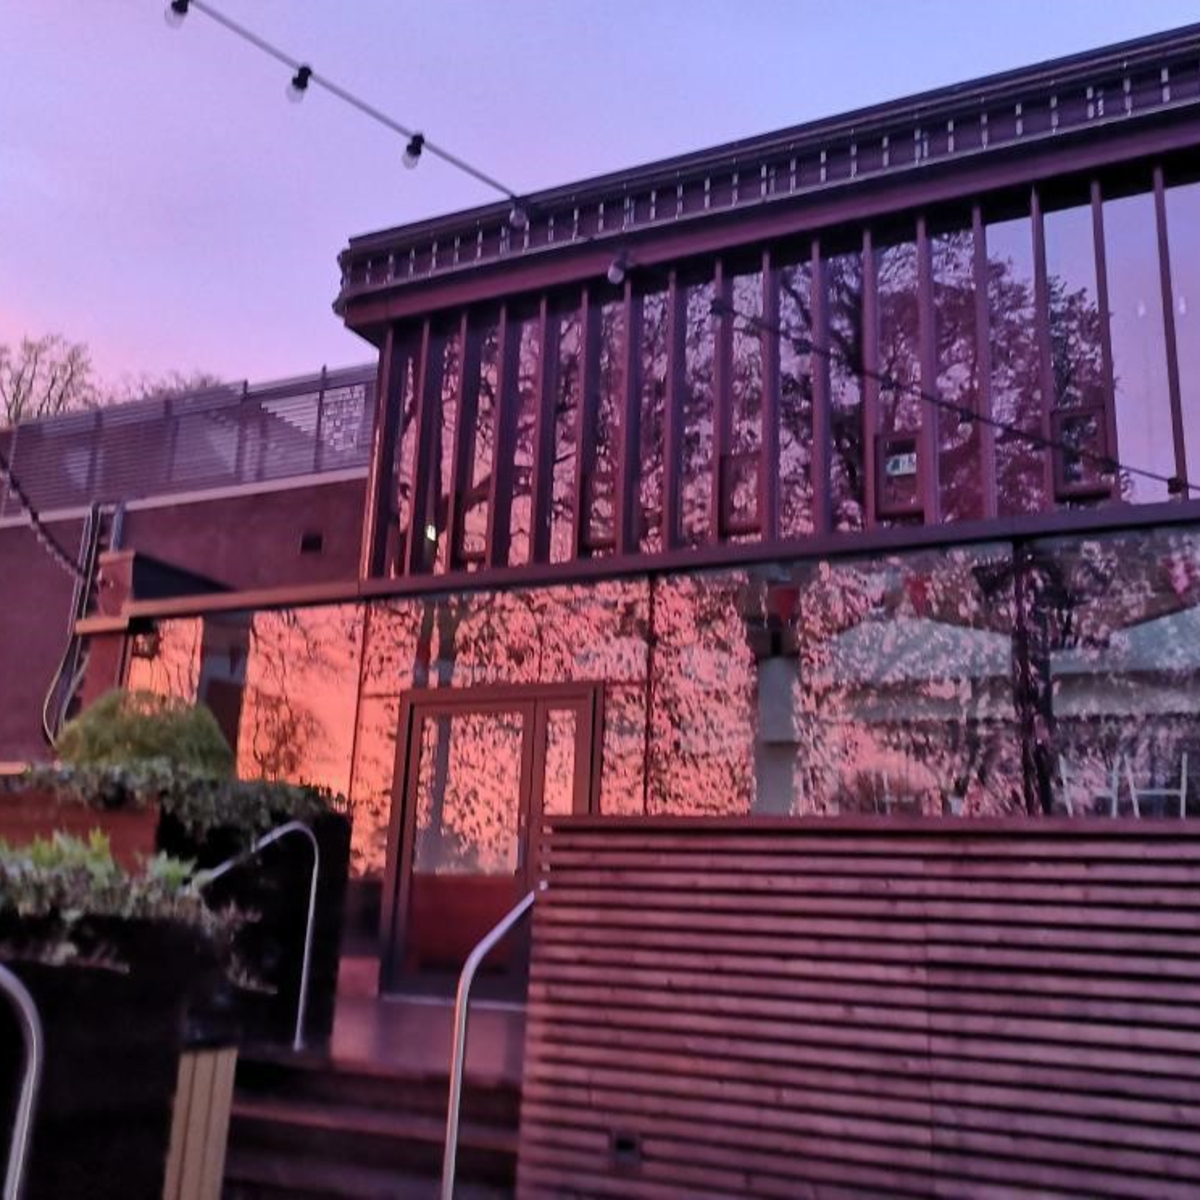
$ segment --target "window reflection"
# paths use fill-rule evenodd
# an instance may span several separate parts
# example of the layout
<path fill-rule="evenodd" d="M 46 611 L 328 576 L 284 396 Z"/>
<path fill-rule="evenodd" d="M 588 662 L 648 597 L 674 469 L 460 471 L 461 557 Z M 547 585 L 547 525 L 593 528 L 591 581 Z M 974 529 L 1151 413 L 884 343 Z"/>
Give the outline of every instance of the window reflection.
<path fill-rule="evenodd" d="M 1057 811 L 1073 815 L 1193 815 L 1200 811 L 1200 533 L 1159 529 L 1151 533 L 1050 541 L 1037 545 L 1034 559 L 1031 624 L 1035 677 L 1044 682 L 1038 701 L 1054 755 L 1044 784 Z"/>
<path fill-rule="evenodd" d="M 762 396 L 763 374 L 761 320 L 763 313 L 763 278 L 760 271 L 752 274 L 735 276 L 732 281 L 732 301 L 736 319 L 725 318 L 731 326 L 732 344 L 730 403 L 729 455 L 723 469 L 724 508 L 729 524 L 729 532 L 736 537 L 759 528 L 758 493 L 762 438 Z"/>
<path fill-rule="evenodd" d="M 1043 425 L 1040 354 L 1036 329 L 1036 301 L 1032 221 L 1026 217 L 989 224 L 986 229 L 988 303 L 991 356 L 991 409 L 998 426 L 995 434 L 997 509 L 1001 516 L 1040 511 L 1048 506 L 1045 453 L 1034 440 L 1019 435 L 1024 432 L 1040 439 Z"/>
<path fill-rule="evenodd" d="M 399 431 L 395 447 L 394 475 L 396 491 L 394 499 L 395 511 L 395 545 L 392 561 L 399 564 L 404 562 L 412 514 L 414 482 L 417 414 L 416 409 L 416 383 L 417 363 L 415 351 L 410 347 L 402 360 L 403 378 L 401 388 Z"/>
<path fill-rule="evenodd" d="M 934 293 L 935 349 L 937 367 L 936 394 L 960 411 L 930 407 L 926 418 L 937 422 L 939 509 L 940 518 L 950 521 L 982 518 L 985 513 L 981 453 L 984 442 L 983 422 L 970 420 L 966 414 L 979 412 L 979 370 L 974 267 L 975 241 L 971 227 L 934 235 L 931 246 Z"/>
<path fill-rule="evenodd" d="M 575 556 L 574 533 L 577 439 L 577 427 L 580 395 L 581 333 L 579 312 L 574 311 L 559 318 L 558 371 L 554 405 L 554 451 L 550 535 L 550 558 L 552 562 L 568 561 Z"/>
<path fill-rule="evenodd" d="M 600 334 L 598 354 L 596 403 L 591 464 L 588 475 L 588 546 L 593 553 L 610 552 L 614 548 L 616 479 L 618 470 L 617 449 L 621 420 L 624 375 L 622 356 L 625 339 L 624 306 L 619 300 L 602 305 L 600 313 Z"/>
<path fill-rule="evenodd" d="M 862 529 L 864 522 L 864 481 L 862 369 L 864 364 L 863 277 L 861 252 L 831 257 L 824 265 L 829 315 L 830 430 L 832 445 L 832 455 L 830 487 L 834 528 L 841 530 Z"/>
<path fill-rule="evenodd" d="M 714 391 L 715 319 L 711 312 L 716 290 L 710 282 L 687 288 L 686 302 L 685 357 L 681 478 L 681 537 L 685 544 L 694 545 L 704 543 L 709 537 L 712 499 L 715 405 Z"/>
<path fill-rule="evenodd" d="M 532 488 L 537 418 L 539 406 L 538 389 L 541 346 L 540 323 L 536 317 L 521 322 L 518 344 L 518 370 L 516 394 L 516 419 L 510 521 L 509 563 L 515 566 L 529 561 L 532 530 Z"/>
<path fill-rule="evenodd" d="M 497 326 L 493 323 L 486 326 L 481 333 L 479 380 L 478 393 L 474 406 L 472 427 L 463 434 L 470 439 L 467 456 L 469 485 L 460 502 L 463 513 L 463 531 L 461 539 L 460 554 L 465 566 L 474 567 L 482 563 L 486 554 L 489 498 L 494 459 L 496 415 L 498 398 L 499 339 Z"/>
<path fill-rule="evenodd" d="M 669 312 L 667 294 L 661 291 L 646 295 L 642 300 L 641 333 L 641 404 L 639 434 L 639 496 L 640 518 L 638 545 L 642 553 L 654 553 L 662 549 L 665 418 L 667 390 Z"/>
<path fill-rule="evenodd" d="M 1175 472 L 1173 429 L 1168 379 L 1154 197 L 1150 193 L 1104 202 L 1103 217 L 1117 433 L 1117 452 L 1121 461 L 1171 478 Z M 1165 500 L 1169 494 L 1165 483 L 1123 471 L 1120 481 L 1121 497 L 1134 502 Z"/>
<path fill-rule="evenodd" d="M 1200 480 L 1200 183 L 1166 188 L 1166 200 L 1173 307 L 1181 391 L 1183 424 L 1188 479 L 1192 481 Z"/>
<path fill-rule="evenodd" d="M 126 685 L 131 690 L 141 690 L 191 703 L 197 699 L 201 659 L 202 623 L 198 618 L 160 621 L 152 630 L 134 635 L 131 640 L 129 664 Z"/>
<path fill-rule="evenodd" d="M 779 524 L 781 537 L 796 537 L 811 532 L 813 527 L 812 506 L 811 448 L 813 439 L 812 314 L 812 270 L 810 261 L 782 267 L 779 273 L 779 318 L 780 334 Z"/>

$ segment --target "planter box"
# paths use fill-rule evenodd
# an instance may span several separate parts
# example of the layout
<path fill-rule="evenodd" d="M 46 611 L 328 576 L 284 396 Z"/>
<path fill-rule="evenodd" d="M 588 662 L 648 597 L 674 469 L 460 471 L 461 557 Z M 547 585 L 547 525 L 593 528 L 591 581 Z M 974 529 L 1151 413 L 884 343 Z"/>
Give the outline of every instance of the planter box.
<path fill-rule="evenodd" d="M 220 974 L 209 943 L 193 929 L 159 922 L 106 920 L 87 923 L 79 939 L 89 955 L 118 961 L 126 968 L 57 966 L 12 959 L 7 963 L 32 993 L 43 1023 L 46 1050 L 45 1069 L 36 1114 L 25 1200 L 99 1200 L 162 1196 L 187 1008 L 196 996 L 212 988 Z M 5 1004 L 0 1023 L 0 1129 L 10 1130 L 21 1072 L 21 1041 L 15 1021 Z M 37 940 L 38 924 L 7 917 L 0 921 L 0 939 L 10 946 Z"/>
<path fill-rule="evenodd" d="M 239 932 L 235 943 L 239 960 L 268 990 L 239 992 L 239 1016 L 245 1041 L 292 1044 L 297 1010 L 313 856 L 307 840 L 297 833 L 265 848 L 256 859 L 229 873 L 206 889 L 206 896 L 215 909 L 230 904 L 256 917 Z M 313 826 L 321 857 L 305 1038 L 310 1046 L 327 1042 L 332 1032 L 350 851 L 350 822 L 339 814 L 325 814 Z M 212 868 L 237 854 L 243 842 L 235 832 L 217 829 L 198 845 L 174 819 L 164 814 L 158 830 L 158 849 L 195 861 L 203 868 Z"/>
<path fill-rule="evenodd" d="M 86 839 L 92 830 L 100 829 L 109 837 L 114 858 L 126 869 L 136 869 L 140 859 L 155 854 L 158 817 L 157 809 L 97 808 L 70 801 L 61 801 L 49 790 L 0 793 L 0 840 L 13 845 L 25 845 L 39 837 L 48 838 L 59 831 Z"/>

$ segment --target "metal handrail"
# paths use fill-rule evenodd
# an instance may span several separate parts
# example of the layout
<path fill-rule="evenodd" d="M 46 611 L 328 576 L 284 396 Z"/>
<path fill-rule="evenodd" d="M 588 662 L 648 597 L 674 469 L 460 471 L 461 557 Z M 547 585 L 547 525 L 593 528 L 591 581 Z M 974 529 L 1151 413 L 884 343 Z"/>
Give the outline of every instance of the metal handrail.
<path fill-rule="evenodd" d="M 301 821 L 291 821 L 270 831 L 257 840 L 246 850 L 198 876 L 195 885 L 198 889 L 205 887 L 255 856 L 263 849 L 291 833 L 303 834 L 310 844 L 313 852 L 313 862 L 295 1030 L 292 1048 L 295 1052 L 304 1049 L 304 1027 L 307 1008 L 311 961 L 320 866 L 320 853 L 316 838 L 311 828 Z"/>
<path fill-rule="evenodd" d="M 457 1150 L 471 987 L 477 970 L 487 955 L 515 926 L 532 907 L 539 891 L 546 889 L 544 880 L 538 888 L 528 893 L 478 942 L 468 957 L 460 974 L 456 995 L 446 1131 L 441 1192 L 441 1200 L 453 1200 L 455 1181 Z"/>
<path fill-rule="evenodd" d="M 0 964 L 0 990 L 5 993 L 20 1021 L 24 1045 L 24 1073 L 11 1138 L 3 1194 L 4 1200 L 20 1200 L 28 1161 L 34 1113 L 41 1080 L 44 1055 L 44 1035 L 36 1004 L 24 984 L 11 970 Z"/>

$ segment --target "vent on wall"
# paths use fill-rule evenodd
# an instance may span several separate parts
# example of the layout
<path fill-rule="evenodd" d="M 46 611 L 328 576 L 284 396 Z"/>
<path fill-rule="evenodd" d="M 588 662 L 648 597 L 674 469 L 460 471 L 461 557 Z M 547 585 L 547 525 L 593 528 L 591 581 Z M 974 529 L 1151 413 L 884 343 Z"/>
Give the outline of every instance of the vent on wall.
<path fill-rule="evenodd" d="M 321 554 L 323 550 L 323 534 L 319 531 L 306 531 L 301 534 L 299 552 L 303 555 L 314 555 Z"/>

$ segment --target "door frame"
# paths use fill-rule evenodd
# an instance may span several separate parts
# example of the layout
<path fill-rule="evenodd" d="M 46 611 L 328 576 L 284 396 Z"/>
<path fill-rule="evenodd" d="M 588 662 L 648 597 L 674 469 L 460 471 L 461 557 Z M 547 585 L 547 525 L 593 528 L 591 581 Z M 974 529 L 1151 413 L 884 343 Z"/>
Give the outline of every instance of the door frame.
<path fill-rule="evenodd" d="M 526 880 L 532 887 L 540 832 L 540 811 L 543 800 L 544 736 L 547 710 L 575 705 L 585 717 L 590 753 L 575 756 L 575 812 L 598 813 L 604 713 L 602 681 L 588 681 L 545 684 L 491 684 L 463 687 L 412 688 L 402 694 L 398 721 L 381 914 L 379 993 L 396 992 L 402 980 L 403 946 L 410 914 L 415 842 L 415 774 L 419 766 L 420 744 L 414 733 L 428 714 L 523 710 L 528 714 L 522 742 L 522 774 L 530 780 L 519 799 L 518 826 L 523 840 L 518 852 L 523 856 L 517 879 L 518 890 Z"/>

